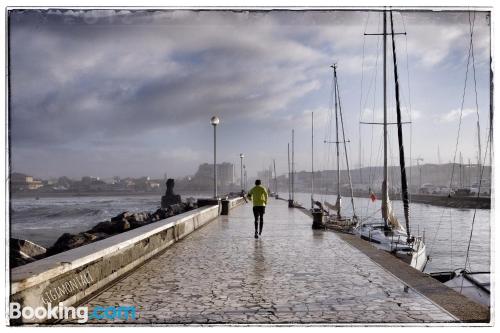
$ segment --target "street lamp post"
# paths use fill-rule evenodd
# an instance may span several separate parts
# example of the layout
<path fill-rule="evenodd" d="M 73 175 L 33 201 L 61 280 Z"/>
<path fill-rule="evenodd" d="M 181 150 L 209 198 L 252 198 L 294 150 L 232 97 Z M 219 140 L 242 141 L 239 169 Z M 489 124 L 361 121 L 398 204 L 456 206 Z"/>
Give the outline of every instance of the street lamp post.
<path fill-rule="evenodd" d="M 217 199 L 217 176 L 216 157 L 216 128 L 220 121 L 218 117 L 217 116 L 213 116 L 210 122 L 214 129 L 214 198 Z"/>
<path fill-rule="evenodd" d="M 240 183 L 242 192 L 244 190 L 243 181 L 243 162 L 244 154 L 242 153 L 240 153 Z"/>
<path fill-rule="evenodd" d="M 247 187 L 247 172 L 246 167 L 247 166 L 243 165 L 244 183 L 244 189 L 248 188 Z"/>

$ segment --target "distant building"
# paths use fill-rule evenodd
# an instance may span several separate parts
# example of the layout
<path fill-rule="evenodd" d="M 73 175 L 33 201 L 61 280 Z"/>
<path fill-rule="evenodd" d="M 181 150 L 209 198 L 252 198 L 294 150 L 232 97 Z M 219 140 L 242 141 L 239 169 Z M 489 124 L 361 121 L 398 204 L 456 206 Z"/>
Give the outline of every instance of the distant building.
<path fill-rule="evenodd" d="M 93 192 L 104 191 L 107 189 L 107 184 L 98 177 L 87 176 L 83 176 L 79 182 L 74 182 L 71 186 L 71 190 L 74 190 L 78 192 L 85 192 L 89 191 Z"/>
<path fill-rule="evenodd" d="M 156 181 L 150 181 L 149 184 L 150 188 L 153 189 L 159 189 L 160 187 L 160 183 Z"/>
<path fill-rule="evenodd" d="M 234 167 L 232 163 L 224 162 L 220 164 L 217 164 L 217 172 L 218 184 L 222 185 L 223 186 L 227 186 L 233 183 L 234 183 Z M 213 166 L 212 169 L 213 171 Z"/>
<path fill-rule="evenodd" d="M 265 186 L 270 187 L 272 183 L 273 176 L 273 172 L 271 168 L 268 169 L 260 171 L 257 172 L 257 179 L 260 179 L 261 181 Z"/>
<path fill-rule="evenodd" d="M 43 182 L 40 180 L 34 179 L 34 177 L 30 176 L 20 173 L 12 173 L 10 179 L 11 189 L 14 191 L 35 190 L 40 188 L 43 187 Z"/>
<path fill-rule="evenodd" d="M 207 189 L 211 187 L 213 183 L 213 164 L 205 163 L 200 165 L 195 175 L 191 178 L 190 182 L 200 189 Z M 217 183 L 219 187 L 225 188 L 229 186 L 234 183 L 234 167 L 232 163 L 224 162 L 217 165 Z"/>

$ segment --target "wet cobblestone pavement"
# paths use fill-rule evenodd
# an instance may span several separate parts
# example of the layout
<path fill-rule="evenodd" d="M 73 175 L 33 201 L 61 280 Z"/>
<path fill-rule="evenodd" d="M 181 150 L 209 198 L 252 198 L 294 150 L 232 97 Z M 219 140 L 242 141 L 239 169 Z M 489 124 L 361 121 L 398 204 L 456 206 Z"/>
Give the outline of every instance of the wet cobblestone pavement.
<path fill-rule="evenodd" d="M 137 307 L 137 321 L 124 321 L 128 323 L 187 324 L 215 324 L 220 323 L 239 324 L 316 323 L 398 323 L 453 322 L 455 318 L 412 289 L 407 289 L 401 281 L 377 265 L 366 256 L 343 241 L 333 232 L 311 230 L 311 219 L 300 211 L 287 208 L 286 201 L 272 200 L 266 210 L 263 234 L 259 239 L 254 239 L 252 207 L 249 203 L 231 210 L 229 217 L 222 216 L 172 246 L 166 251 L 90 301 L 88 306 L 122 306 L 129 305 Z M 119 323 L 115 320 L 109 323 Z"/>

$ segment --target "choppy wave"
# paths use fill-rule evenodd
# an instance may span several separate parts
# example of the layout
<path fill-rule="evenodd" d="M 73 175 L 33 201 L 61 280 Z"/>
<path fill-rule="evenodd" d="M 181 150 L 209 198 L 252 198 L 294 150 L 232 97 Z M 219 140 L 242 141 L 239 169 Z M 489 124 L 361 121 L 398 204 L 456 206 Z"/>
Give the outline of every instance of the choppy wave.
<path fill-rule="evenodd" d="M 137 212 L 142 211 L 154 211 L 160 206 L 160 199 L 156 196 L 126 196 L 122 197 L 91 197 L 41 198 L 37 200 L 30 198 L 13 198 L 10 203 L 10 230 L 13 237 L 29 239 L 41 244 L 52 244 L 64 232 L 76 233 L 87 230 L 102 221 L 107 220 L 125 211 Z"/>
<path fill-rule="evenodd" d="M 10 209 L 11 217 L 26 217 L 49 218 L 64 218 L 69 217 L 92 216 L 96 216 L 102 214 L 102 209 L 98 209 L 86 207 L 78 207 L 74 208 L 64 209 L 60 207 L 55 208 L 53 207 L 34 207 L 36 208 L 16 209 L 18 210 Z"/>

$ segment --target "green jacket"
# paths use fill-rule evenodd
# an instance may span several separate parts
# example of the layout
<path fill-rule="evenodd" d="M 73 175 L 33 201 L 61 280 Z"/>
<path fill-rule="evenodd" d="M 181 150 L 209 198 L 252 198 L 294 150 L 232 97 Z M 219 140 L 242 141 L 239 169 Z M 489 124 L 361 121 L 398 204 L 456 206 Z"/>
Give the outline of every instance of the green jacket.
<path fill-rule="evenodd" d="M 268 193 L 265 187 L 261 185 L 258 185 L 254 187 L 248 192 L 247 196 L 252 199 L 253 203 L 253 206 L 266 206 L 268 198 Z"/>

